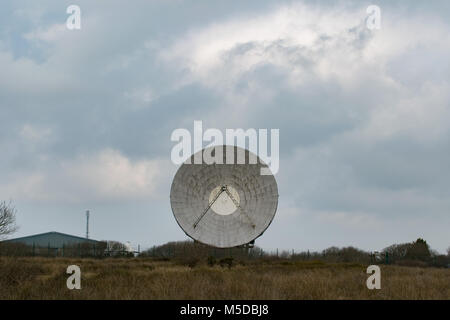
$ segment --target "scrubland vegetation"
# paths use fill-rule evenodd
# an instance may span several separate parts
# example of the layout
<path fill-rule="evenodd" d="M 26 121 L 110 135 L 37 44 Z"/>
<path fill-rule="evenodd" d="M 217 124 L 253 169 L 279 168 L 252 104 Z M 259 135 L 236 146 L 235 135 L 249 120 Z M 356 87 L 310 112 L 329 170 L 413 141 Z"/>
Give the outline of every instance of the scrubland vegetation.
<path fill-rule="evenodd" d="M 402 260 L 395 256 L 401 248 L 397 246 L 390 248 L 393 260 L 389 262 L 382 260 L 377 262 L 381 268 L 381 290 L 368 290 L 366 286 L 366 269 L 373 259 L 381 259 L 354 248 L 330 248 L 320 253 L 287 253 L 269 254 L 257 249 L 216 250 L 189 242 L 179 242 L 153 248 L 137 257 L 95 258 L 28 257 L 12 256 L 0 256 L 0 299 L 430 299 L 450 299 L 450 269 L 434 267 L 420 249 L 414 249 Z M 68 265 L 78 265 L 81 269 L 81 290 L 69 290 L 66 286 Z"/>

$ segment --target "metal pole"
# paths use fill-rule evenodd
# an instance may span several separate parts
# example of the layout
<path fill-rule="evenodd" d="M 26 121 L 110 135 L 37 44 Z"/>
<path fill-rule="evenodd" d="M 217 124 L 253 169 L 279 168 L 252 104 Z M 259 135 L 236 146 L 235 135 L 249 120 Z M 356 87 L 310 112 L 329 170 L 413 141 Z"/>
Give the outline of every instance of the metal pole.
<path fill-rule="evenodd" d="M 89 217 L 90 213 L 88 209 L 86 212 L 87 223 L 86 224 L 86 238 L 89 239 Z"/>

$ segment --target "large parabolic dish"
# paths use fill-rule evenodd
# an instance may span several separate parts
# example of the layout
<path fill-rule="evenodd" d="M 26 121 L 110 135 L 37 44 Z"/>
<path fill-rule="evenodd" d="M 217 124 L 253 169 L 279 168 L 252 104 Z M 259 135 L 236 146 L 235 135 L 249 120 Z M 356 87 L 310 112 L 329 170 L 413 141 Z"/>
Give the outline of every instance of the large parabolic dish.
<path fill-rule="evenodd" d="M 276 181 L 273 175 L 261 175 L 261 168 L 268 168 L 257 156 L 247 150 L 234 146 L 213 147 L 199 151 L 203 155 L 205 151 L 215 155 L 213 148 L 223 148 L 223 164 L 211 163 L 203 159 L 200 164 L 195 164 L 193 159 L 198 159 L 198 153 L 191 156 L 190 163 L 183 163 L 176 173 L 172 184 L 170 197 L 172 210 L 176 220 L 180 226 L 188 236 L 199 242 L 220 248 L 234 247 L 247 244 L 262 235 L 274 218 L 278 202 L 278 190 Z M 234 164 L 226 164 L 226 154 L 234 149 Z M 239 164 L 236 159 L 239 153 L 246 156 L 244 164 Z M 256 164 L 249 163 L 250 156 L 258 159 Z"/>

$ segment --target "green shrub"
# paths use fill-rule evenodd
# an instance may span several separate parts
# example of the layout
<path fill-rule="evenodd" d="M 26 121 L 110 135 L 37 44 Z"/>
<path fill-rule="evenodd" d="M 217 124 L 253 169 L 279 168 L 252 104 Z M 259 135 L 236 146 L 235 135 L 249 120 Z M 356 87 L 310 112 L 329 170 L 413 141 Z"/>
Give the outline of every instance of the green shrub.
<path fill-rule="evenodd" d="M 233 266 L 233 260 L 235 260 L 231 257 L 226 257 L 228 258 L 221 258 L 219 262 L 220 266 L 225 267 L 226 265 L 229 269 L 230 268 Z"/>
<path fill-rule="evenodd" d="M 213 256 L 208 256 L 207 260 L 207 264 L 212 267 L 213 266 L 217 263 L 216 258 Z"/>

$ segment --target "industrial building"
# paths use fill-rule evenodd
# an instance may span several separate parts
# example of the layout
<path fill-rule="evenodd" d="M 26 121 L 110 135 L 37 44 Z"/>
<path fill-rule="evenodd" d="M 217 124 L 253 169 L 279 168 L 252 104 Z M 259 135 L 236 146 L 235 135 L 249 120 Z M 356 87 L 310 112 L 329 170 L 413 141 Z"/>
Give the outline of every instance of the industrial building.
<path fill-rule="evenodd" d="M 88 254 L 93 255 L 99 254 L 103 251 L 106 245 L 104 242 L 62 233 L 58 232 L 49 232 L 40 234 L 6 240 L 1 243 L 8 244 L 22 244 L 29 248 L 33 254 L 45 254 L 55 256 L 62 256 Z"/>

